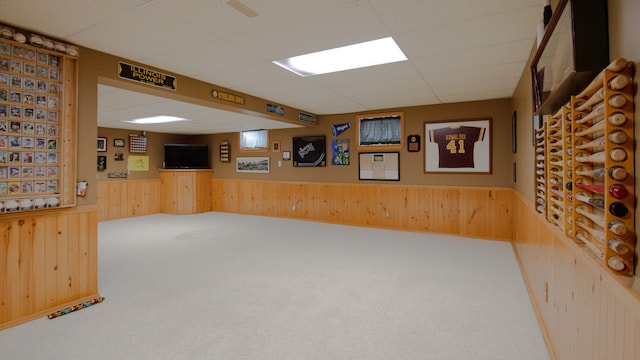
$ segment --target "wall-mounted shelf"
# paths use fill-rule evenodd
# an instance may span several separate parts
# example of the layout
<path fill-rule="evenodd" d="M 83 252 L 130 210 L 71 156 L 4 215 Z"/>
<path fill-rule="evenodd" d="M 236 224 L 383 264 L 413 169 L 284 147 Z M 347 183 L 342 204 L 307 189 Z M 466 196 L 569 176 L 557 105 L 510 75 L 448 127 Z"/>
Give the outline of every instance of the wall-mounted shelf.
<path fill-rule="evenodd" d="M 623 59 L 616 59 L 578 94 L 574 96 L 553 115 L 546 116 L 544 130 L 536 132 L 536 207 L 541 214 L 544 209 L 547 220 L 555 225 L 567 236 L 586 248 L 610 270 L 620 275 L 633 276 L 635 248 L 635 193 L 634 156 L 635 152 L 633 98 L 633 64 Z"/>

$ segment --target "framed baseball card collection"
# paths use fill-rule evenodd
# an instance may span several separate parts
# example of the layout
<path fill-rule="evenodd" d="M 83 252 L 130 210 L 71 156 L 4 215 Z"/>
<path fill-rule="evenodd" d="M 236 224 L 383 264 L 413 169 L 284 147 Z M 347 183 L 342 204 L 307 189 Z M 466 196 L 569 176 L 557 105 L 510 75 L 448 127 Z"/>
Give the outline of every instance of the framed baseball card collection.
<path fill-rule="evenodd" d="M 16 41 L 22 37 L 7 36 L 3 33 L 0 39 L 0 213 L 26 211 L 75 205 L 76 150 L 77 76 L 77 48 L 72 57 L 65 44 L 49 48 L 36 42 Z M 36 33 L 28 35 L 33 41 Z"/>
<path fill-rule="evenodd" d="M 425 123 L 425 173 L 465 173 L 490 174 L 492 170 L 491 165 L 491 118 L 479 119 Z"/>

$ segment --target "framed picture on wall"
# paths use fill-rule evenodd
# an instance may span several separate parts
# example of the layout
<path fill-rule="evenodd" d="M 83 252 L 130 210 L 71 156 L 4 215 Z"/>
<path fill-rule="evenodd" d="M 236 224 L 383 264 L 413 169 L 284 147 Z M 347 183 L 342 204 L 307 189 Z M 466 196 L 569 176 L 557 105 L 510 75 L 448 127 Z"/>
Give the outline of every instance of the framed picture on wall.
<path fill-rule="evenodd" d="M 327 157 L 326 152 L 326 137 L 323 135 L 319 136 L 293 137 L 293 167 L 311 167 L 326 166 Z"/>
<path fill-rule="evenodd" d="M 359 154 L 359 180 L 384 180 L 399 181 L 400 179 L 399 162 L 399 152 L 364 152 Z"/>
<path fill-rule="evenodd" d="M 102 155 L 101 156 L 97 156 L 97 170 L 104 171 L 102 170 L 106 170 L 107 166 L 107 157 Z"/>
<path fill-rule="evenodd" d="M 125 140 L 120 138 L 116 138 L 115 140 L 114 138 L 114 147 L 124 147 L 125 145 Z"/>
<path fill-rule="evenodd" d="M 100 152 L 106 152 L 107 150 L 107 138 L 105 137 L 98 137 L 97 140 L 97 151 Z"/>
<path fill-rule="evenodd" d="M 270 157 L 236 157 L 236 172 L 245 173 L 269 173 L 270 163 Z"/>
<path fill-rule="evenodd" d="M 425 123 L 425 173 L 467 173 L 490 174 L 492 170 L 491 165 L 491 126 L 492 118 L 487 119 L 451 121 L 446 121 L 434 123 Z"/>

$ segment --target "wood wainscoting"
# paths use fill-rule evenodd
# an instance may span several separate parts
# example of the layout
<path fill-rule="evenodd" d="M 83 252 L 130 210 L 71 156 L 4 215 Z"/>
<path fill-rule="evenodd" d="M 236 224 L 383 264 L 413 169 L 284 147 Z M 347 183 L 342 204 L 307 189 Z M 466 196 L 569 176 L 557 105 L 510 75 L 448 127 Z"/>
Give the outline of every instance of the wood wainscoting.
<path fill-rule="evenodd" d="M 97 181 L 97 190 L 98 217 L 99 221 L 111 220 L 160 213 L 160 179 L 143 179 L 141 180 L 119 180 Z"/>
<path fill-rule="evenodd" d="M 503 240 L 513 239 L 511 205 L 513 190 L 509 188 L 455 187 L 367 183 L 322 183 L 259 181 L 231 179 L 213 179 L 213 207 L 215 211 L 310 220 L 349 225 L 375 227 L 413 231 L 424 231 Z"/>
<path fill-rule="evenodd" d="M 553 359 L 580 360 L 621 359 L 636 360 L 640 355 L 640 296 L 630 289 L 630 279 L 617 276 L 610 272 L 586 249 L 579 246 L 546 221 L 522 196 L 514 192 L 514 247 L 530 292 L 530 296 L 538 314 Z"/>
<path fill-rule="evenodd" d="M 95 206 L 86 206 L 67 209 L 49 210 L 11 214 L 3 214 L 0 224 L 0 330 L 46 315 L 65 307 L 77 304 L 91 298 L 98 296 L 97 219 L 97 210 Z"/>

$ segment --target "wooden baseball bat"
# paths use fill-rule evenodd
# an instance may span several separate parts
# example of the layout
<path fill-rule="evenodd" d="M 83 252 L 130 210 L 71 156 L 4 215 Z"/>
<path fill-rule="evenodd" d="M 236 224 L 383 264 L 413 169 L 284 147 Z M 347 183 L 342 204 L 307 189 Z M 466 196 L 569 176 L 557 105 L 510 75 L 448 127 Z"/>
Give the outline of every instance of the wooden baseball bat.
<path fill-rule="evenodd" d="M 604 88 L 599 88 L 591 97 L 580 105 L 576 107 L 577 112 L 578 111 L 584 111 L 586 110 L 593 105 L 594 105 L 603 101 L 604 97 Z"/>
<path fill-rule="evenodd" d="M 607 101 L 610 106 L 617 108 L 621 108 L 625 106 L 627 102 L 627 100 L 625 96 L 621 94 L 617 94 L 612 96 Z"/>
<path fill-rule="evenodd" d="M 600 209 L 604 209 L 605 204 L 605 200 L 602 198 L 597 198 L 591 197 L 584 193 L 579 193 L 575 195 L 575 199 L 576 199 L 584 203 L 591 205 Z"/>
<path fill-rule="evenodd" d="M 577 170 L 574 172 L 578 175 L 585 176 L 595 179 L 604 179 L 604 177 L 606 173 L 606 170 L 603 166 L 602 168 L 598 168 L 591 170 Z"/>
<path fill-rule="evenodd" d="M 593 192 L 599 194 L 604 194 L 605 190 L 604 185 L 592 184 L 586 184 L 578 183 L 575 185 L 579 188 Z"/>
<path fill-rule="evenodd" d="M 604 89 L 602 88 L 596 92 L 586 101 L 576 108 L 577 111 L 584 111 L 593 105 L 601 103 L 604 99 Z M 620 94 L 617 94 L 610 97 L 607 102 L 611 106 L 617 108 L 621 108 L 625 106 L 627 101 L 626 97 Z"/>
<path fill-rule="evenodd" d="M 604 214 L 600 215 L 594 213 L 590 213 L 586 210 L 580 207 L 577 207 L 575 211 L 579 214 L 589 219 L 599 226 L 604 228 L 605 220 Z"/>
<path fill-rule="evenodd" d="M 627 227 L 626 226 L 622 221 L 618 220 L 613 220 L 609 222 L 608 227 L 609 231 L 616 235 L 620 236 L 624 235 L 627 231 Z"/>
<path fill-rule="evenodd" d="M 626 116 L 622 113 L 617 113 L 610 115 L 608 119 L 609 123 L 615 126 L 622 126 L 627 121 Z"/>
<path fill-rule="evenodd" d="M 575 97 L 581 98 L 585 97 L 590 96 L 601 87 L 605 71 L 604 70 L 599 73 L 585 89 L 579 94 Z M 617 58 L 610 63 L 606 68 L 607 69 L 614 72 L 618 72 L 622 70 L 627 66 L 628 62 L 625 58 Z"/>
<path fill-rule="evenodd" d="M 590 113 L 581 118 L 576 120 L 575 123 L 578 124 L 583 124 L 587 122 L 588 121 L 593 120 L 597 119 L 601 117 L 604 117 L 604 108 L 605 110 L 604 104 L 599 104 L 599 105 L 593 108 Z"/>
<path fill-rule="evenodd" d="M 623 131 L 619 130 L 617 131 L 611 132 L 608 137 L 609 141 L 610 141 L 616 144 L 622 144 L 627 141 L 628 137 L 626 133 Z"/>
<path fill-rule="evenodd" d="M 592 251 L 592 253 L 601 260 L 604 260 L 604 250 L 592 244 L 590 240 L 585 237 L 582 233 L 576 233 L 576 238 L 582 241 L 585 245 L 587 247 Z"/>
<path fill-rule="evenodd" d="M 608 247 L 614 252 L 620 255 L 626 255 L 630 250 L 629 246 L 623 241 L 621 239 L 615 238 L 611 238 L 608 243 Z"/>
<path fill-rule="evenodd" d="M 624 262 L 621 257 L 616 256 L 613 256 L 608 259 L 607 263 L 609 267 L 613 269 L 613 270 L 620 271 L 624 270 L 626 266 Z"/>
<path fill-rule="evenodd" d="M 630 83 L 630 79 L 628 76 L 624 75 L 618 75 L 612 79 L 611 80 L 608 85 L 610 89 L 615 90 L 619 90 L 623 89 Z"/>
<path fill-rule="evenodd" d="M 576 161 L 583 162 L 604 163 L 606 160 L 606 156 L 604 151 L 600 151 L 587 156 L 576 156 Z M 609 151 L 609 159 L 616 161 L 622 161 L 626 160 L 627 156 L 626 151 L 622 149 L 619 148 Z"/>
<path fill-rule="evenodd" d="M 584 144 L 576 145 L 576 149 L 581 149 L 579 150 L 593 148 L 595 152 L 596 151 L 600 151 L 604 149 L 605 141 L 606 138 L 603 136 L 596 138 L 589 142 Z M 595 150 L 595 149 L 599 149 L 600 150 Z"/>
<path fill-rule="evenodd" d="M 625 168 L 621 166 L 614 166 L 609 169 L 609 175 L 612 179 L 616 180 L 621 181 L 625 180 L 628 174 Z"/>
<path fill-rule="evenodd" d="M 597 240 L 601 243 L 604 244 L 604 232 L 602 231 L 597 230 L 590 227 L 585 223 L 577 219 L 576 224 L 576 225 L 586 231 L 590 234 Z"/>
<path fill-rule="evenodd" d="M 605 129 L 605 123 L 604 121 L 600 121 L 594 125 L 582 131 L 578 132 L 575 133 L 576 136 L 580 136 L 580 137 L 597 132 L 602 131 Z"/>
<path fill-rule="evenodd" d="M 577 156 L 575 157 L 576 161 L 586 163 L 584 162 L 589 162 L 601 164 L 605 162 L 606 158 L 605 152 L 603 151 L 599 151 L 601 152 L 597 152 L 590 155 Z"/>

